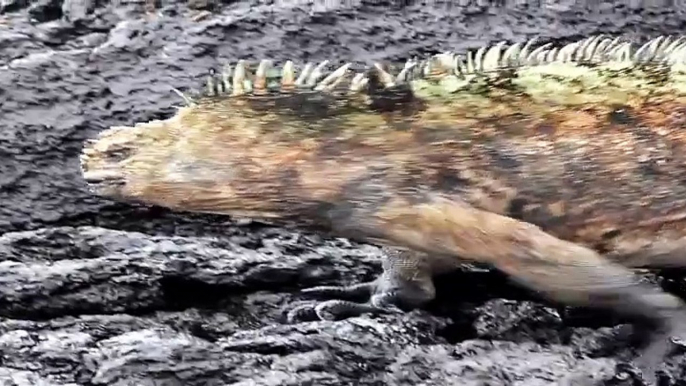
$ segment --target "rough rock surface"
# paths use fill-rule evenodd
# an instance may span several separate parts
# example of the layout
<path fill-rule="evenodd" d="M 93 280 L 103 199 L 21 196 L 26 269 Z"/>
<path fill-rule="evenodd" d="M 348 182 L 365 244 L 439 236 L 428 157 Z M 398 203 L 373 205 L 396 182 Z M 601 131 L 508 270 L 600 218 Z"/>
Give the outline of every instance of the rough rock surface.
<path fill-rule="evenodd" d="M 297 288 L 314 285 L 369 280 L 379 271 L 377 248 L 217 217 L 172 213 L 162 209 L 127 206 L 96 198 L 85 189 L 78 172 L 78 156 L 83 141 L 108 126 L 167 117 L 181 100 L 169 89 L 196 87 L 207 69 L 235 57 L 368 62 L 478 46 L 487 42 L 532 38 L 570 40 L 592 32 L 644 37 L 683 32 L 686 20 L 678 1 L 499 1 L 499 6 L 480 1 L 427 2 L 430 6 L 402 1 L 322 1 L 313 7 L 301 0 L 255 1 L 158 1 L 157 13 L 146 16 L 143 4 L 89 0 L 0 0 L 0 309 L 0 385 L 454 385 L 525 385 L 582 384 L 609 376 L 618 361 L 633 355 L 620 324 L 592 313 L 562 311 L 510 284 L 498 273 L 467 268 L 439 282 L 439 298 L 430 309 L 399 316 L 360 317 L 344 321 L 282 325 L 283 307 L 298 301 Z M 666 365 L 672 377 L 686 379 L 686 355 L 676 355 Z M 684 291 L 684 280 L 677 273 L 664 282 L 669 290 Z"/>

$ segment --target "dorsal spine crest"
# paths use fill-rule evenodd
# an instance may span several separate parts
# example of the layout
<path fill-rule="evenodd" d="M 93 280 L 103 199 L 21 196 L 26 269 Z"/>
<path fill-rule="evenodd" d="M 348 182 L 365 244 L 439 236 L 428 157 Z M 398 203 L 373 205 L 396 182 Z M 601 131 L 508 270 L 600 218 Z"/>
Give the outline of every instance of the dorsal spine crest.
<path fill-rule="evenodd" d="M 344 88 L 346 93 L 369 93 L 370 70 L 376 74 L 381 86 L 387 88 L 405 84 L 412 86 L 412 82 L 419 79 L 434 82 L 450 77 L 449 84 L 491 74 L 507 73 L 503 70 L 522 69 L 550 65 L 557 63 L 588 64 L 616 64 L 620 65 L 661 64 L 686 68 L 686 37 L 658 36 L 635 49 L 634 44 L 618 37 L 612 38 L 602 35 L 596 35 L 561 46 L 554 46 L 551 42 L 536 46 L 537 38 L 509 45 L 503 41 L 462 54 L 445 52 L 420 60 L 413 58 L 403 63 L 399 72 L 394 76 L 387 65 L 377 62 L 366 70 L 356 72 L 352 70 L 352 63 L 346 63 L 331 71 L 326 71 L 329 61 L 325 60 L 317 64 L 308 62 L 297 75 L 295 62 L 289 60 L 280 69 L 274 69 L 270 60 L 264 59 L 258 63 L 254 75 L 250 75 L 247 60 L 240 59 L 234 67 L 229 63 L 225 64 L 220 75 L 212 70 L 207 78 L 204 96 L 230 96 L 235 97 L 266 94 L 270 92 L 291 93 L 300 90 L 327 92 Z M 193 103 L 193 98 L 175 89 L 177 93 L 183 97 L 187 104 Z"/>

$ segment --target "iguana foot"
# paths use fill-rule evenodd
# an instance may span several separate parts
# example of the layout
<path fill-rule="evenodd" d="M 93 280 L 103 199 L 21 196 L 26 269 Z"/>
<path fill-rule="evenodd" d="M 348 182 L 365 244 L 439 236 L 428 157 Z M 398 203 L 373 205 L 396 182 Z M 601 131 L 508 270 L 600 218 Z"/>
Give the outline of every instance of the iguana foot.
<path fill-rule="evenodd" d="M 323 301 L 317 304 L 299 306 L 288 312 L 286 319 L 291 323 L 303 319 L 310 319 L 333 320 L 362 315 L 366 313 L 378 314 L 385 313 L 401 313 L 421 306 L 434 298 L 435 294 L 430 267 L 426 265 L 425 255 L 417 252 L 388 248 L 384 248 L 384 255 L 383 259 L 384 273 L 375 281 L 346 286 L 322 286 L 306 289 L 301 292 L 308 296 L 333 299 Z"/>

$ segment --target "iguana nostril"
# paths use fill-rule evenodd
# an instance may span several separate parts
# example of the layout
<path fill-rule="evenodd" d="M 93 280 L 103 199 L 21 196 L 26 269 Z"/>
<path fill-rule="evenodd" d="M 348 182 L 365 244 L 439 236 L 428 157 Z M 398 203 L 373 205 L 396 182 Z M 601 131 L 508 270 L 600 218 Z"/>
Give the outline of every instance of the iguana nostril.
<path fill-rule="evenodd" d="M 99 183 L 109 181 L 117 181 L 122 179 L 122 174 L 116 171 L 99 170 L 99 171 L 84 172 L 83 177 L 86 182 L 93 183 Z"/>

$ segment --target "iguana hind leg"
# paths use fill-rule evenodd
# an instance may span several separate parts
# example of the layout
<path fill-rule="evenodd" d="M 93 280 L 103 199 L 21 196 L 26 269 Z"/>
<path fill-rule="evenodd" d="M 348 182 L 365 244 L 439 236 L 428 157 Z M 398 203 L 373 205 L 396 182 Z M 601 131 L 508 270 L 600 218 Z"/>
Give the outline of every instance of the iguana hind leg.
<path fill-rule="evenodd" d="M 630 269 L 606 259 L 596 252 L 583 246 L 557 238 L 534 225 L 505 216 L 475 208 L 465 203 L 441 197 L 420 196 L 416 194 L 410 197 L 395 197 L 375 206 L 368 203 L 355 210 L 346 207 L 345 217 L 336 212 L 331 217 L 340 231 L 353 230 L 359 239 L 383 239 L 389 243 L 426 253 L 424 263 L 413 268 L 409 265 L 402 277 L 412 277 L 412 269 L 422 283 L 430 282 L 430 274 L 451 265 L 445 255 L 454 257 L 454 267 L 460 259 L 489 264 L 511 276 L 514 280 L 561 304 L 602 308 L 631 318 L 644 336 L 643 342 L 648 342 L 638 363 L 647 379 L 654 379 L 654 369 L 670 350 L 669 337 L 673 334 L 686 332 L 686 306 L 680 299 L 640 280 Z M 434 260 L 436 256 L 442 256 L 440 261 Z M 407 286 L 407 282 L 397 282 Z"/>
<path fill-rule="evenodd" d="M 647 379 L 653 380 L 656 367 L 672 348 L 669 339 L 673 334 L 686 334 L 686 305 L 678 298 L 640 280 L 630 269 L 612 262 L 589 248 L 554 237 L 536 226 L 501 215 L 477 209 L 466 204 L 442 198 L 432 198 L 415 204 L 400 200 L 380 208 L 375 218 L 387 239 L 424 252 L 470 259 L 491 265 L 511 276 L 514 280 L 561 304 L 602 308 L 631 318 L 644 336 L 646 344 L 638 363 Z"/>

